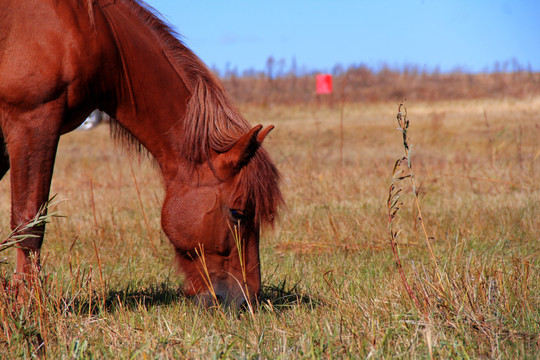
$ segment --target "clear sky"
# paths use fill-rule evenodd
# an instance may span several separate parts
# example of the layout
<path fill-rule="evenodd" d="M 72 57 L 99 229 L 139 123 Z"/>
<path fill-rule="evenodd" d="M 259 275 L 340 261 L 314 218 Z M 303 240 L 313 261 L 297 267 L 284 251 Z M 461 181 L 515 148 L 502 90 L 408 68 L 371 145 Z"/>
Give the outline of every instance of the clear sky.
<path fill-rule="evenodd" d="M 297 69 L 331 71 L 337 63 L 344 66 L 364 64 L 376 70 L 385 64 L 393 68 L 402 68 L 405 64 L 432 71 L 437 67 L 444 72 L 459 68 L 466 72 L 492 71 L 496 63 L 508 65 L 507 70 L 513 70 L 513 59 L 523 68 L 540 71 L 540 0 L 378 0 L 265 0 L 196 0 L 190 1 L 168 0 L 145 0 L 153 7 L 183 36 L 183 41 L 210 66 L 219 70 L 237 69 L 240 73 L 246 69 L 265 70 L 268 57 L 272 56 L 277 62 L 284 59 L 284 70 L 288 72 L 294 60 Z"/>

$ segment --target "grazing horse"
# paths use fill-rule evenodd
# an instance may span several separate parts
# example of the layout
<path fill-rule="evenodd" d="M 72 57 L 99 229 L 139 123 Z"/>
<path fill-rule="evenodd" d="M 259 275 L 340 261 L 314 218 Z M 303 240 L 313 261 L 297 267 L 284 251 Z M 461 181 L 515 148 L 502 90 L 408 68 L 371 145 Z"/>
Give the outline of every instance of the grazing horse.
<path fill-rule="evenodd" d="M 161 215 L 162 228 L 174 247 L 179 267 L 185 275 L 184 293 L 207 305 L 219 301 L 236 306 L 247 300 L 255 300 L 260 291 L 259 235 L 262 224 L 272 223 L 282 199 L 279 187 L 279 173 L 261 144 L 272 127 L 251 126 L 234 107 L 219 81 L 212 73 L 177 37 L 149 6 L 135 0 L 2 0 L 0 16 L 0 123 L 1 129 L 0 178 L 10 169 L 12 206 L 11 227 L 15 230 L 28 223 L 48 200 L 55 157 L 60 136 L 78 127 L 93 109 L 98 108 L 112 116 L 112 136 L 151 154 L 161 172 L 166 192 Z M 17 250 L 16 279 L 37 271 L 44 230 L 42 226 L 24 230 L 34 236 L 24 239 Z"/>

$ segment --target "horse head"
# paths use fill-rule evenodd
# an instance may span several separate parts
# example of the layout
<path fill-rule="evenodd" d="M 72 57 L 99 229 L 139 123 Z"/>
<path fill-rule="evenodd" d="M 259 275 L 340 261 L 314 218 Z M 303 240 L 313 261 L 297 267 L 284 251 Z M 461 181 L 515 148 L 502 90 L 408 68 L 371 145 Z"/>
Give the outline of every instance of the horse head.
<path fill-rule="evenodd" d="M 162 227 L 175 248 L 180 268 L 185 275 L 184 293 L 189 296 L 194 296 L 200 303 L 209 306 L 219 302 L 237 307 L 246 301 L 250 302 L 256 300 L 261 288 L 259 252 L 259 233 L 261 218 L 257 214 L 255 200 L 248 190 L 242 174 L 259 149 L 262 142 L 273 126 L 264 129 L 258 125 L 236 140 L 228 150 L 220 153 L 212 151 L 211 160 L 198 166 L 188 175 L 180 173 L 176 180 L 168 186 L 162 212 Z"/>

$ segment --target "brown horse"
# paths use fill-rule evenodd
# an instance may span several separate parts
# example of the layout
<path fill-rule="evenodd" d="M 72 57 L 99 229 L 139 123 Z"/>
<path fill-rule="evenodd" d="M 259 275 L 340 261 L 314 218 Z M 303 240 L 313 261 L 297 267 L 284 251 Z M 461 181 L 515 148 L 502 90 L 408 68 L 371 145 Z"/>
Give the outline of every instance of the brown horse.
<path fill-rule="evenodd" d="M 13 229 L 27 223 L 47 201 L 59 137 L 79 126 L 92 109 L 99 108 L 112 116 L 113 135 L 151 153 L 161 172 L 166 192 L 162 210 L 162 228 L 174 247 L 180 268 L 185 273 L 184 292 L 208 305 L 217 300 L 237 305 L 246 300 L 254 300 L 260 291 L 259 233 L 262 223 L 272 223 L 281 200 L 278 172 L 261 144 L 272 127 L 250 126 L 234 107 L 219 81 L 197 57 L 179 41 L 173 31 L 157 17 L 151 8 L 134 0 L 2 0 L 0 18 L 0 119 L 4 148 L 0 150 L 0 177 L 10 169 L 12 203 L 11 224 Z M 43 227 L 29 230 L 38 237 L 26 238 L 17 250 L 16 279 L 39 269 L 39 256 L 44 231 Z"/>

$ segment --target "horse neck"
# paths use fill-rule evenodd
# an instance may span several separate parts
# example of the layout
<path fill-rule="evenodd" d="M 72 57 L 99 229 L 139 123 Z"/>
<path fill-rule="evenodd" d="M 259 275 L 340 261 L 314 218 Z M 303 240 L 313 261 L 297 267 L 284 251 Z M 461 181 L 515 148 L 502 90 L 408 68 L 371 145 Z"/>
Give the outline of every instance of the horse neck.
<path fill-rule="evenodd" d="M 116 101 L 115 108 L 111 111 L 116 120 L 124 128 L 150 152 L 160 166 L 166 182 L 174 178 L 183 159 L 180 149 L 182 139 L 183 123 L 186 114 L 187 100 L 191 94 L 178 71 L 172 63 L 157 34 L 152 30 L 122 2 L 102 8 L 109 25 L 112 39 L 117 48 L 118 76 L 119 85 L 114 88 Z"/>

